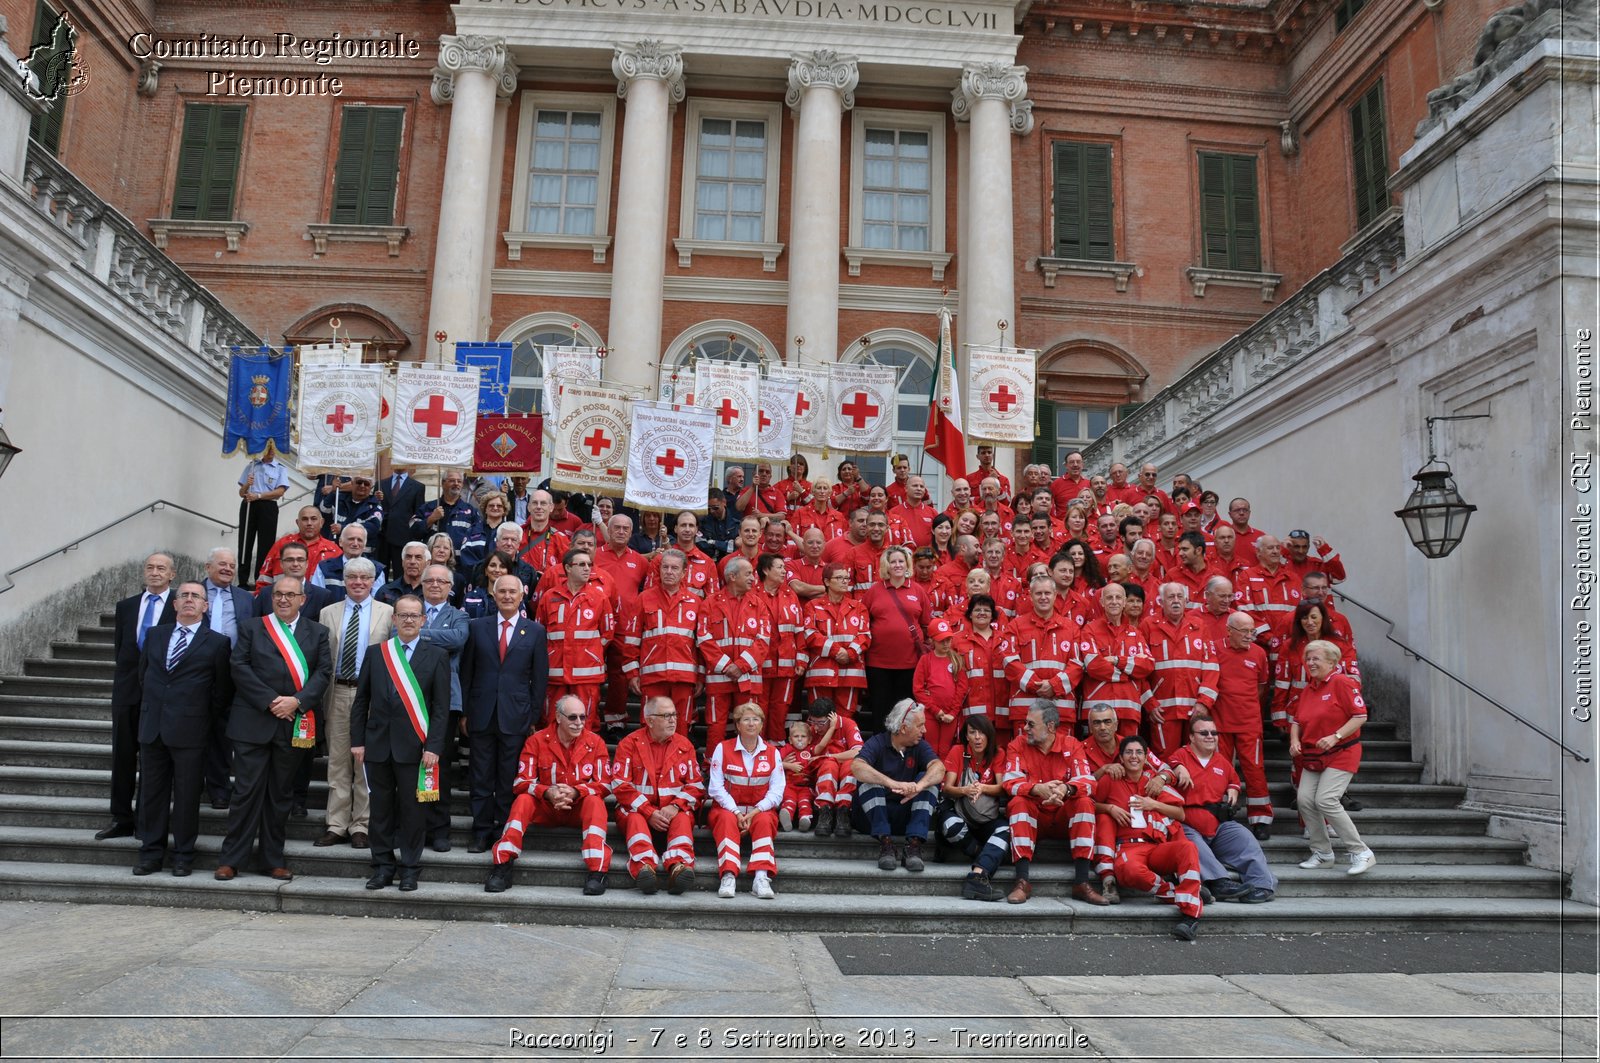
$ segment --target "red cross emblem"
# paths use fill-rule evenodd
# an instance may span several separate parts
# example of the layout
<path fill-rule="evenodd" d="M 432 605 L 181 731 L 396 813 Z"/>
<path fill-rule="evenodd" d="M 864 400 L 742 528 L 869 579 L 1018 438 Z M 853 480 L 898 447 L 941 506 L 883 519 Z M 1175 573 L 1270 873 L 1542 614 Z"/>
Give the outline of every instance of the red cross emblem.
<path fill-rule="evenodd" d="M 802 417 L 812 406 L 803 391 L 797 391 L 795 414 L 797 418 Z"/>
<path fill-rule="evenodd" d="M 759 414 L 758 430 L 763 432 L 774 423 L 768 416 L 763 409 Z"/>
<path fill-rule="evenodd" d="M 728 427 L 738 419 L 740 413 L 728 397 L 724 397 L 716 412 L 722 423 L 723 427 Z"/>
<path fill-rule="evenodd" d="M 344 428 L 353 423 L 355 419 L 353 415 L 349 414 L 343 404 L 337 404 L 325 419 L 325 423 L 332 429 L 334 434 L 342 434 Z"/>
<path fill-rule="evenodd" d="M 1006 414 L 1010 406 L 1019 403 L 1019 397 L 1011 392 L 1007 384 L 1002 383 L 995 392 L 987 396 L 988 400 L 996 406 L 1002 415 Z"/>
<path fill-rule="evenodd" d="M 879 407 L 870 402 L 865 392 L 857 392 L 850 401 L 841 407 L 841 412 L 851 420 L 855 429 L 860 430 L 864 428 L 869 420 L 875 417 L 881 412 Z"/>
<path fill-rule="evenodd" d="M 582 445 L 590 451 L 592 456 L 597 458 L 613 445 L 613 441 L 606 435 L 603 429 L 597 427 L 589 436 L 584 439 Z"/>
<path fill-rule="evenodd" d="M 413 423 L 424 424 L 427 438 L 442 438 L 444 426 L 454 426 L 459 422 L 459 416 L 455 411 L 445 409 L 443 396 L 435 394 L 430 397 L 426 406 L 414 408 L 412 415 Z"/>
<path fill-rule="evenodd" d="M 668 477 L 674 477 L 680 469 L 684 468 L 687 463 L 677 455 L 675 448 L 668 448 L 666 452 L 656 458 L 655 463 L 662 468 Z"/>

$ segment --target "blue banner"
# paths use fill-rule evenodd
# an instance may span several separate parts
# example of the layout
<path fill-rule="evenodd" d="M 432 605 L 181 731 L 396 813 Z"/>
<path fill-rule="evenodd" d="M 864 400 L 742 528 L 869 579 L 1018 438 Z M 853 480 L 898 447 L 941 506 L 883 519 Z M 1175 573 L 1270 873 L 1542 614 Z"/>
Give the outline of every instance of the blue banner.
<path fill-rule="evenodd" d="M 480 369 L 479 414 L 505 414 L 507 407 L 507 396 L 509 392 L 514 344 L 507 342 L 489 342 L 473 343 L 457 342 L 456 347 L 456 364 L 461 367 L 476 367 Z"/>
<path fill-rule="evenodd" d="M 263 345 L 257 352 L 246 354 L 234 347 L 230 371 L 227 410 L 222 451 L 226 457 L 242 448 L 249 457 L 256 458 L 275 450 L 280 453 L 290 453 L 290 416 L 291 372 L 294 364 L 293 349 L 286 347 L 279 353 Z"/>

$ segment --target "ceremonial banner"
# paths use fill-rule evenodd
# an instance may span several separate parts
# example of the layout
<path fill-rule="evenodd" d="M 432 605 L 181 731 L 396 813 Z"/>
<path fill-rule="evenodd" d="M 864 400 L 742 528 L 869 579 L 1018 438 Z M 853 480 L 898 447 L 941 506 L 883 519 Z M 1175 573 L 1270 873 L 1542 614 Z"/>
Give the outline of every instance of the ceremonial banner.
<path fill-rule="evenodd" d="M 417 367 L 408 364 L 397 370 L 392 436 L 392 464 L 402 466 L 437 466 L 451 468 L 466 468 L 473 462 L 479 381 L 477 369 L 461 370 Z"/>
<path fill-rule="evenodd" d="M 696 406 L 686 406 L 638 400 L 633 405 L 624 503 L 643 509 L 674 513 L 685 510 L 704 514 L 708 489 L 713 479 L 714 443 L 717 419 L 712 410 Z"/>
<path fill-rule="evenodd" d="M 542 462 L 542 431 L 544 419 L 541 415 L 514 415 L 492 414 L 478 418 L 473 469 L 476 474 L 509 474 L 534 473 L 540 469 Z"/>
<path fill-rule="evenodd" d="M 961 403 L 951 336 L 951 324 L 948 310 L 940 309 L 940 339 L 930 389 L 930 410 L 924 445 L 927 455 L 942 464 L 950 478 L 964 478 L 967 474 L 965 442 L 962 429 Z"/>
<path fill-rule="evenodd" d="M 543 409 L 547 425 L 558 425 L 561 415 L 563 385 L 568 383 L 599 382 L 601 378 L 601 362 L 596 348 L 589 347 L 544 345 L 542 349 L 544 377 Z"/>
<path fill-rule="evenodd" d="M 793 453 L 794 413 L 798 388 L 793 381 L 776 379 L 770 377 L 761 384 L 758 419 L 760 460 L 780 463 L 787 462 Z"/>
<path fill-rule="evenodd" d="M 222 453 L 225 457 L 243 449 L 248 457 L 255 458 L 274 452 L 292 453 L 290 442 L 290 384 L 294 358 L 289 347 L 277 353 L 263 345 L 256 353 L 245 354 L 234 348 L 230 369 L 227 408 Z"/>
<path fill-rule="evenodd" d="M 393 411 L 395 403 L 395 374 L 392 368 L 383 367 L 380 391 L 380 416 L 377 445 L 380 450 L 392 447 L 392 438 Z"/>
<path fill-rule="evenodd" d="M 695 366 L 694 405 L 711 412 L 717 421 L 715 452 L 718 457 L 735 460 L 756 460 L 759 450 L 758 412 L 761 383 L 759 366 L 701 360 Z"/>
<path fill-rule="evenodd" d="M 480 415 L 505 413 L 511 375 L 512 355 L 515 344 L 486 342 L 478 343 L 457 342 L 455 346 L 456 364 L 462 367 L 475 367 L 480 371 L 478 409 Z"/>
<path fill-rule="evenodd" d="M 364 345 L 360 343 L 327 343 L 323 344 L 303 344 L 296 349 L 302 367 L 309 365 L 332 365 L 337 364 L 358 365 L 362 363 Z"/>
<path fill-rule="evenodd" d="M 892 445 L 898 372 L 894 367 L 848 363 L 833 363 L 828 366 L 830 381 L 830 395 L 826 445 L 843 452 L 864 455 L 890 453 Z"/>
<path fill-rule="evenodd" d="M 819 449 L 827 445 L 827 412 L 829 393 L 829 379 L 826 369 L 821 367 L 805 368 L 774 367 L 769 370 L 767 382 L 779 381 L 792 382 L 796 387 L 792 447 L 812 449 Z"/>
<path fill-rule="evenodd" d="M 1013 446 L 1032 446 L 1035 434 L 1035 373 L 1037 350 L 981 345 L 972 345 L 969 349 L 967 441 Z"/>
<path fill-rule="evenodd" d="M 304 473 L 374 471 L 376 464 L 378 427 L 381 416 L 381 386 L 385 373 L 381 366 L 314 364 L 301 366 L 298 411 L 299 444 L 298 467 Z"/>
<path fill-rule="evenodd" d="M 562 415 L 552 430 L 553 454 L 552 487 L 570 490 L 615 493 L 624 485 L 626 470 L 628 406 L 635 400 L 620 392 L 586 384 L 568 384 L 563 386 Z"/>

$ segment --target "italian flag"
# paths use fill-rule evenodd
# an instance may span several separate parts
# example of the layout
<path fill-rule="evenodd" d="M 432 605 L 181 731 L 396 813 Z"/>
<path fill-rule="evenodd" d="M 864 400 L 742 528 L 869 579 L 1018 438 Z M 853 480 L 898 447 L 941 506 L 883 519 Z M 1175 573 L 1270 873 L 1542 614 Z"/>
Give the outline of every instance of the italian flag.
<path fill-rule="evenodd" d="M 964 478 L 968 471 L 954 352 L 951 336 L 950 312 L 942 307 L 939 313 L 939 343 L 929 397 L 930 410 L 925 442 L 926 454 L 942 464 L 951 478 Z"/>

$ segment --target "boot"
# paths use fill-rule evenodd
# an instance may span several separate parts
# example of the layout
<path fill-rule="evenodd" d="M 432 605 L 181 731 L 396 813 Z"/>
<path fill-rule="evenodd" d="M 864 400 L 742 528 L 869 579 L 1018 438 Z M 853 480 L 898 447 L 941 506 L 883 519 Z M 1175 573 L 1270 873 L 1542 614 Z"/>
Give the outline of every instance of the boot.
<path fill-rule="evenodd" d="M 967 875 L 962 888 L 962 895 L 964 899 L 992 902 L 998 902 L 1005 896 L 1005 892 L 994 885 L 987 874 L 980 872 L 972 872 Z"/>
<path fill-rule="evenodd" d="M 814 835 L 818 837 L 827 837 L 833 834 L 835 823 L 835 810 L 833 806 L 822 806 L 816 812 L 814 822 Z"/>
<path fill-rule="evenodd" d="M 879 837 L 880 845 L 880 852 L 877 863 L 880 869 L 887 872 L 895 870 L 899 864 L 899 859 L 891 838 L 887 836 Z"/>
<path fill-rule="evenodd" d="M 904 865 L 909 872 L 919 873 L 925 870 L 925 862 L 922 854 L 923 838 L 907 838 Z"/>

